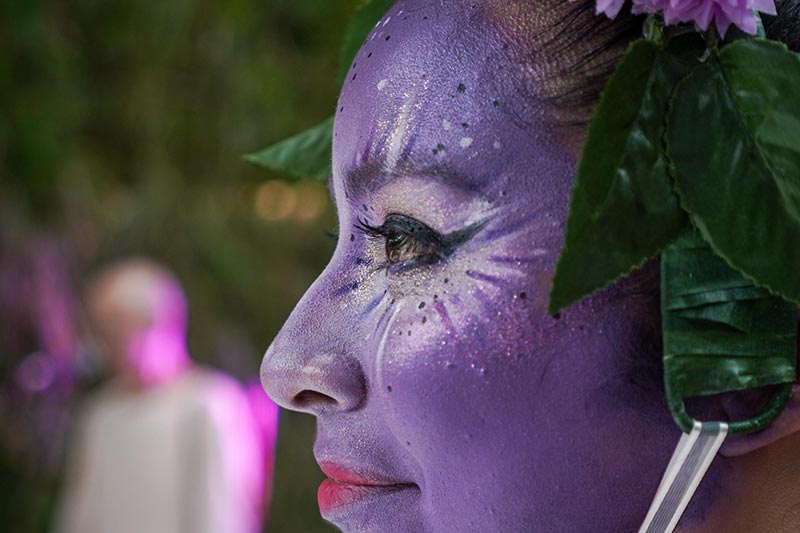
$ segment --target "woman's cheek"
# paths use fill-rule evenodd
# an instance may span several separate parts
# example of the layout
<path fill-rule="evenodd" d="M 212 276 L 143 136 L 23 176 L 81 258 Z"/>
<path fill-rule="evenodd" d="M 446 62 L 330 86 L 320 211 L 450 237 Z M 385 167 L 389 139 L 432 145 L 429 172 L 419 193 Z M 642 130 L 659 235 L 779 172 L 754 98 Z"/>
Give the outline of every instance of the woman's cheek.
<path fill-rule="evenodd" d="M 465 284 L 451 283 L 448 291 L 432 295 L 429 299 L 405 298 L 395 303 L 396 308 L 387 323 L 375 360 L 372 395 L 382 404 L 388 422 L 401 444 L 410 447 L 411 452 L 423 453 L 428 446 L 433 450 L 442 445 L 439 439 L 462 441 L 468 446 L 472 433 L 478 434 L 482 421 L 501 412 L 509 398 L 496 392 L 503 387 L 513 390 L 515 382 L 524 383 L 527 379 L 523 374 L 536 373 L 541 365 L 528 355 L 532 352 L 531 324 L 535 313 L 527 298 L 497 290 L 493 299 L 490 292 L 482 300 L 474 297 L 480 284 L 465 280 Z"/>

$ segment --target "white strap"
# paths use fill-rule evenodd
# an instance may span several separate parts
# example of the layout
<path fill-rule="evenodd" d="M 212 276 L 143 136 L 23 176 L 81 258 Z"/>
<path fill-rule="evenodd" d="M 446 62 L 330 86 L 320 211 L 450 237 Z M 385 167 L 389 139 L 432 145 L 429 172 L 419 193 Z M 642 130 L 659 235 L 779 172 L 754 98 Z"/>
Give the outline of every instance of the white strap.
<path fill-rule="evenodd" d="M 690 433 L 682 435 L 663 477 L 647 515 L 638 533 L 671 533 L 674 529 L 727 435 L 729 425 L 717 422 L 703 423 L 696 421 Z"/>

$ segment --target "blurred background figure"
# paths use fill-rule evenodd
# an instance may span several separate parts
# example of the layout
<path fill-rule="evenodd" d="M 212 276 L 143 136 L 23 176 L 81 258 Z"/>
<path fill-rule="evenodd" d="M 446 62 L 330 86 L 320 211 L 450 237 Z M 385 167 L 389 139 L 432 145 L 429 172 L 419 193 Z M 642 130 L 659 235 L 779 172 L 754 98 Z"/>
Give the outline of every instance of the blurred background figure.
<path fill-rule="evenodd" d="M 244 163 L 241 157 L 320 122 L 334 111 L 339 88 L 337 80 L 344 31 L 359 0 L 324 2 L 317 0 L 135 0 L 26 0 L 0 3 L 0 436 L 0 529 L 5 533 L 44 533 L 52 530 L 56 507 L 62 500 L 66 437 L 76 434 L 78 408 L 107 380 L 104 356 L 93 342 L 82 288 L 98 266 L 123 257 L 146 256 L 170 267 L 189 296 L 188 351 L 196 363 L 219 370 L 243 383 L 267 444 L 275 436 L 274 409 L 256 383 L 262 353 L 303 293 L 328 261 L 335 242 L 324 235 L 336 229 L 335 217 L 324 183 L 286 182 L 284 177 Z M 318 533 L 335 531 L 320 520 L 315 489 L 323 479 L 311 452 L 314 418 L 282 410 L 276 446 L 263 454 L 267 479 L 274 459 L 274 489 L 264 497 L 264 531 Z"/>
<path fill-rule="evenodd" d="M 113 378 L 88 400 L 78 416 L 58 530 L 67 533 L 191 533 L 253 533 L 259 530 L 265 470 L 258 426 L 244 390 L 230 377 L 192 364 L 186 346 L 187 305 L 179 283 L 167 270 L 149 261 L 134 259 L 112 264 L 89 283 L 86 299 L 90 321 L 103 343 Z"/>

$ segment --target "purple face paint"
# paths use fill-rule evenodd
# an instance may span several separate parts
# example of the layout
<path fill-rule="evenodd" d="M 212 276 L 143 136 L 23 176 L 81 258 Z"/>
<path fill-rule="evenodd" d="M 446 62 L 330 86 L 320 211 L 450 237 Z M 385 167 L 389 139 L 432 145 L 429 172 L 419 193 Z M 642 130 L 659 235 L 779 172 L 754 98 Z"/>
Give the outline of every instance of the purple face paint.
<path fill-rule="evenodd" d="M 635 357 L 628 347 L 639 333 L 631 316 L 606 293 L 552 318 L 545 311 L 552 271 L 560 249 L 576 156 L 556 135 L 530 97 L 523 66 L 508 59 L 521 45 L 502 31 L 502 14 L 489 15 L 479 2 L 400 2 L 380 21 L 356 57 L 341 94 L 335 123 L 332 187 L 338 209 L 340 240 L 330 264 L 303 298 L 265 356 L 262 369 L 265 389 L 280 406 L 316 414 L 319 428 L 314 453 L 330 479 L 319 491 L 323 516 L 348 531 L 635 531 L 645 514 L 679 433 L 669 419 L 661 392 L 637 385 Z"/>

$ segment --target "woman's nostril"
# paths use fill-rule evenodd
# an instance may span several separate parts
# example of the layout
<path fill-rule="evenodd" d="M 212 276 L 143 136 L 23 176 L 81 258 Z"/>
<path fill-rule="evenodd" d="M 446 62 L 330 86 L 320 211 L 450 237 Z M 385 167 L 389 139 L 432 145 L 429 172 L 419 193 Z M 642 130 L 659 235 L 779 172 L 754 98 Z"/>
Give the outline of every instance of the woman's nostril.
<path fill-rule="evenodd" d="M 318 410 L 325 410 L 336 407 L 338 404 L 337 400 L 325 394 L 316 391 L 308 390 L 303 390 L 294 397 L 292 402 L 294 407 L 301 410 L 309 410 L 313 411 Z"/>

